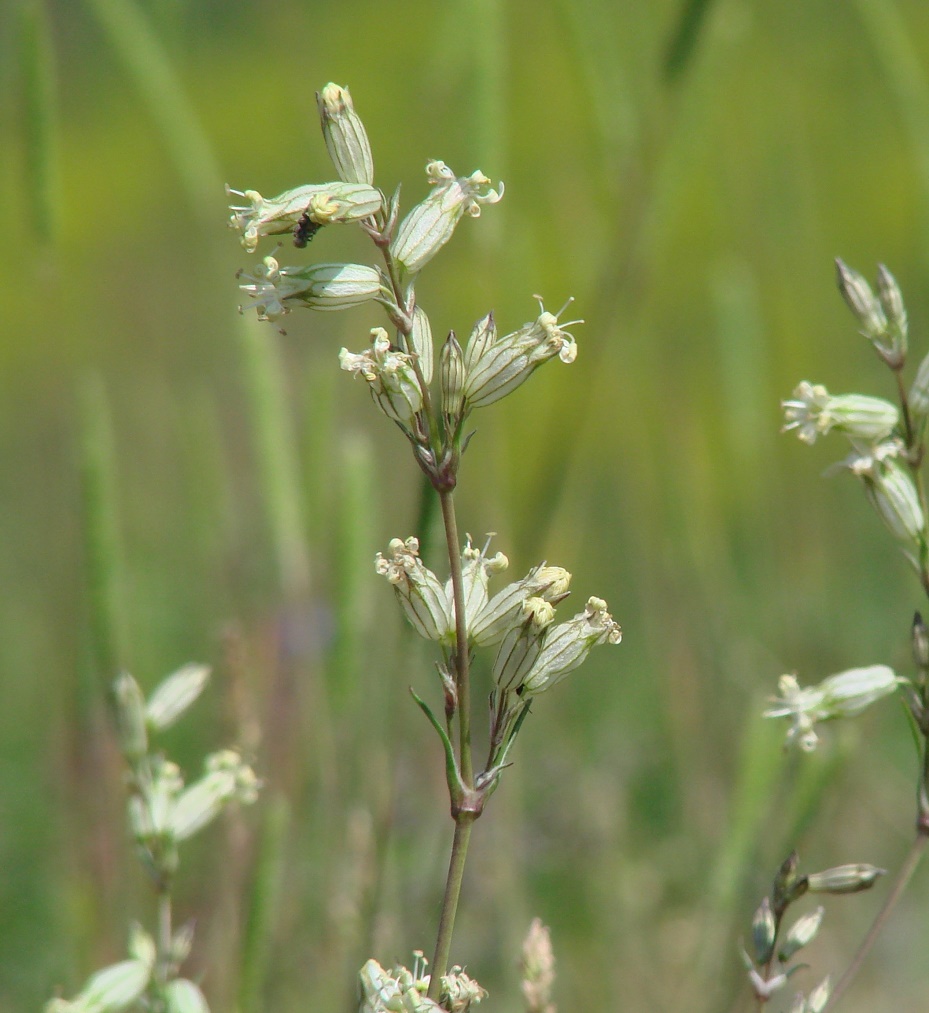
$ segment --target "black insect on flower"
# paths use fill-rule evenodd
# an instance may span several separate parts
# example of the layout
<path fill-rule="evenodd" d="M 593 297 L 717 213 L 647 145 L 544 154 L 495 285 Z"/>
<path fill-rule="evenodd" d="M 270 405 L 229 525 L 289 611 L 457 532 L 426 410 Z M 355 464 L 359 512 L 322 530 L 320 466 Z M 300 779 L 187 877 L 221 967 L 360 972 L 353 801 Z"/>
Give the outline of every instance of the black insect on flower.
<path fill-rule="evenodd" d="M 295 247 L 300 248 L 305 248 L 312 240 L 320 229 L 322 228 L 322 224 L 314 221 L 310 218 L 308 211 L 305 211 L 293 229 L 293 242 Z"/>

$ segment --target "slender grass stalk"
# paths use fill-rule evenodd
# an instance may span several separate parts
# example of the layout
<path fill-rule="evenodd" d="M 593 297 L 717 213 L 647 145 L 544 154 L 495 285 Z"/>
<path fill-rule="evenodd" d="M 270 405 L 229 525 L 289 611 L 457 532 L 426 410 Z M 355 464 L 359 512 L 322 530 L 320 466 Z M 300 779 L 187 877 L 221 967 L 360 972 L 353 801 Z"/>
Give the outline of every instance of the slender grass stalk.
<path fill-rule="evenodd" d="M 929 837 L 924 833 L 918 833 L 898 873 L 888 896 L 851 962 L 837 982 L 831 994 L 826 1010 L 833 1010 L 855 977 L 877 938 L 906 889 L 925 851 Z"/>
<path fill-rule="evenodd" d="M 87 581 L 90 600 L 90 622 L 96 668 L 106 681 L 127 662 L 127 630 L 124 562 L 120 542 L 115 471 L 115 451 L 108 403 L 102 379 L 98 374 L 90 374 L 83 379 L 79 392 L 82 422 L 80 460 L 84 510 L 83 515 Z"/>
<path fill-rule="evenodd" d="M 62 214 L 59 147 L 60 124 L 56 88 L 56 65 L 48 18 L 42 0 L 33 0 L 20 5 L 20 38 L 24 147 L 26 159 L 26 184 L 28 188 L 30 217 L 39 236 L 54 247 L 60 235 Z"/>
<path fill-rule="evenodd" d="M 130 0 L 85 0 L 105 32 L 128 77 L 134 81 L 165 143 L 186 192 L 192 212 L 203 221 L 212 221 L 222 185 L 222 174 L 211 145 L 186 95 L 182 84 L 157 36 L 140 8 Z"/>
<path fill-rule="evenodd" d="M 262 832 L 252 881 L 245 927 L 241 948 L 238 993 L 238 1009 L 243 1013 L 257 1013 L 265 1008 L 263 986 L 267 975 L 272 929 L 278 910 L 281 886 L 283 881 L 284 847 L 291 820 L 290 806 L 283 795 L 277 794 L 266 804 Z"/>

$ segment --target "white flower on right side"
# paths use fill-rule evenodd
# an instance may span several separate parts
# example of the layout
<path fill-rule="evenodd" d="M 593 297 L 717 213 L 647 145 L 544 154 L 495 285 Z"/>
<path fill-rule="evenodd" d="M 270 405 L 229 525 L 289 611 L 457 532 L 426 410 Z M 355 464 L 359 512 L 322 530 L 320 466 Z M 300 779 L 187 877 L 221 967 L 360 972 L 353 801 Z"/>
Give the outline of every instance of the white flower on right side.
<path fill-rule="evenodd" d="M 819 741 L 815 729 L 815 723 L 858 714 L 875 701 L 893 692 L 901 681 L 887 665 L 873 665 L 849 670 L 828 677 L 817 685 L 801 688 L 795 676 L 791 674 L 782 675 L 778 682 L 779 696 L 771 699 L 771 706 L 762 713 L 764 717 L 789 717 L 793 722 L 787 733 L 786 745 L 797 742 L 802 750 L 809 752 L 815 749 Z"/>
<path fill-rule="evenodd" d="M 897 407 L 885 399 L 860 394 L 830 395 L 825 386 L 802 381 L 794 391 L 792 398 L 782 402 L 785 419 L 784 432 L 796 429 L 800 440 L 808 444 L 814 443 L 818 436 L 827 434 L 832 428 L 838 429 L 854 440 L 877 443 L 889 437 L 898 423 L 899 415 Z"/>

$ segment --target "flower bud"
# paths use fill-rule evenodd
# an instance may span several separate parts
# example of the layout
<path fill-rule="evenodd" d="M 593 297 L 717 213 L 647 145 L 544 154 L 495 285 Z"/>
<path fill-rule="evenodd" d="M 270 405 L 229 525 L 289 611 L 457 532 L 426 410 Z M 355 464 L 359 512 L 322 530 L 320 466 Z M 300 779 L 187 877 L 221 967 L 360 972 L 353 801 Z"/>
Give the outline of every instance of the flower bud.
<path fill-rule="evenodd" d="M 569 621 L 550 628 L 547 632 L 543 649 L 523 685 L 524 693 L 537 695 L 555 685 L 584 661 L 594 645 L 606 643 L 617 645 L 622 641 L 622 631 L 607 610 L 606 602 L 596 597 L 590 597 L 584 610 Z"/>
<path fill-rule="evenodd" d="M 924 672 L 929 670 L 929 631 L 918 610 L 914 615 L 911 631 L 911 644 L 913 659 L 917 668 Z"/>
<path fill-rule="evenodd" d="M 466 371 L 470 373 L 475 367 L 490 346 L 496 342 L 496 329 L 492 311 L 475 324 L 469 337 L 464 354 L 464 363 Z"/>
<path fill-rule="evenodd" d="M 365 183 L 335 181 L 330 183 L 305 185 L 285 192 L 274 198 L 265 198 L 256 190 L 238 191 L 227 187 L 227 193 L 245 198 L 249 203 L 244 206 L 231 206 L 230 227 L 240 232 L 242 245 L 249 253 L 254 251 L 260 238 L 264 236 L 292 233 L 296 227 L 308 221 L 319 225 L 357 221 L 370 217 L 383 207 L 383 199 L 380 191 Z"/>
<path fill-rule="evenodd" d="M 831 977 L 827 975 L 810 993 L 807 999 L 805 1009 L 805 1013 L 821 1013 L 825 1010 L 831 995 Z"/>
<path fill-rule="evenodd" d="M 130 762 L 138 761 L 147 752 L 148 746 L 144 697 L 135 679 L 128 672 L 122 672 L 114 683 L 113 688 L 121 751 Z"/>
<path fill-rule="evenodd" d="M 887 321 L 880 301 L 876 298 L 864 277 L 847 266 L 840 258 L 835 260 L 837 276 L 837 284 L 840 292 L 861 326 L 863 334 L 871 341 L 877 343 L 886 335 Z"/>
<path fill-rule="evenodd" d="M 915 417 L 924 418 L 929 414 L 929 353 L 921 361 L 909 392 L 909 404 L 911 412 Z"/>
<path fill-rule="evenodd" d="M 289 313 L 297 306 L 322 311 L 337 311 L 368 302 L 382 294 L 383 289 L 381 276 L 374 268 L 355 264 L 318 264 L 302 267 L 280 267 L 276 258 L 268 256 L 251 273 L 240 271 L 238 276 L 247 282 L 238 286 L 254 300 L 259 320 L 275 320 Z"/>
<path fill-rule="evenodd" d="M 769 899 L 765 897 L 753 916 L 752 927 L 752 934 L 755 953 L 755 962 L 760 965 L 767 964 L 772 955 L 776 936 L 776 923 Z"/>
<path fill-rule="evenodd" d="M 395 538 L 389 542 L 389 557 L 377 552 L 375 560 L 376 573 L 385 576 L 393 588 L 404 612 L 416 631 L 424 638 L 448 644 L 452 642 L 455 628 L 454 607 L 445 590 L 433 572 L 426 568 L 419 556 L 419 542 L 414 536 L 405 541 Z"/>
<path fill-rule="evenodd" d="M 778 953 L 779 959 L 782 964 L 786 964 L 796 952 L 811 942 L 817 934 L 821 925 L 824 914 L 824 909 L 821 905 L 816 910 L 801 917 L 791 926 Z"/>
<path fill-rule="evenodd" d="M 183 978 L 176 978 L 169 982 L 164 990 L 165 1006 L 165 1013 L 210 1013 L 208 1004 L 201 990 L 192 982 Z"/>
<path fill-rule="evenodd" d="M 339 354 L 340 365 L 343 370 L 362 377 L 367 382 L 374 401 L 385 414 L 408 430 L 413 427 L 414 417 L 422 406 L 422 392 L 412 364 L 411 355 L 393 350 L 386 332 L 383 328 L 374 328 L 371 332 L 374 339 L 371 348 L 360 354 L 351 353 L 343 347 Z"/>
<path fill-rule="evenodd" d="M 154 729 L 160 731 L 172 726 L 196 700 L 207 684 L 210 674 L 209 666 L 189 663 L 165 679 L 152 693 L 146 707 L 146 716 L 149 726 Z"/>
<path fill-rule="evenodd" d="M 454 331 L 450 331 L 442 350 L 441 359 L 441 403 L 443 415 L 454 426 L 459 418 L 463 403 L 464 367 L 461 347 L 456 338 Z"/>
<path fill-rule="evenodd" d="M 373 158 L 369 141 L 363 123 L 355 111 L 348 88 L 329 83 L 316 95 L 323 135 L 329 155 L 341 180 L 351 183 L 373 184 L 374 175 Z"/>
<path fill-rule="evenodd" d="M 896 461 L 888 460 L 871 475 L 863 476 L 866 496 L 890 532 L 899 540 L 907 543 L 918 542 L 925 535 L 925 520 L 915 485 L 908 471 Z"/>
<path fill-rule="evenodd" d="M 469 177 L 456 178 L 453 171 L 441 161 L 432 161 L 426 165 L 427 180 L 434 189 L 425 200 L 414 207 L 401 223 L 390 248 L 393 258 L 400 263 L 409 275 L 416 274 L 450 239 L 458 222 L 465 213 L 474 218 L 480 216 L 482 204 L 496 204 L 503 196 L 504 188 L 502 182 L 498 191 L 490 187 L 491 180 L 477 170 Z"/>
<path fill-rule="evenodd" d="M 128 950 L 130 957 L 150 967 L 154 966 L 156 955 L 156 948 L 154 940 L 138 923 L 133 923 L 130 928 Z"/>
<path fill-rule="evenodd" d="M 856 863 L 832 868 L 819 873 L 812 874 L 807 877 L 809 891 L 819 893 L 842 894 L 856 893 L 870 888 L 879 877 L 885 874 L 886 870 L 868 864 Z"/>
<path fill-rule="evenodd" d="M 416 355 L 423 381 L 427 385 L 431 382 L 433 374 L 433 341 L 430 322 L 425 312 L 416 304 L 413 311 L 410 338 L 411 352 Z"/>
<path fill-rule="evenodd" d="M 558 317 L 568 304 L 556 315 L 545 311 L 540 299 L 541 314 L 536 321 L 524 325 L 517 331 L 490 344 L 489 338 L 492 332 L 487 328 L 487 340 L 479 357 L 475 354 L 468 356 L 475 361 L 468 373 L 465 385 L 466 404 L 468 409 L 483 407 L 501 399 L 525 381 L 538 366 L 557 355 L 565 363 L 572 363 L 576 356 L 577 347 L 573 337 L 565 328 L 581 321 L 576 319 L 559 326 Z"/>
<path fill-rule="evenodd" d="M 78 1013 L 116 1013 L 132 1006 L 142 997 L 148 985 L 151 975 L 151 966 L 142 961 L 133 959 L 120 962 L 104 968 L 92 975 L 69 1007 Z M 45 1009 L 56 1008 L 50 1004 Z"/>

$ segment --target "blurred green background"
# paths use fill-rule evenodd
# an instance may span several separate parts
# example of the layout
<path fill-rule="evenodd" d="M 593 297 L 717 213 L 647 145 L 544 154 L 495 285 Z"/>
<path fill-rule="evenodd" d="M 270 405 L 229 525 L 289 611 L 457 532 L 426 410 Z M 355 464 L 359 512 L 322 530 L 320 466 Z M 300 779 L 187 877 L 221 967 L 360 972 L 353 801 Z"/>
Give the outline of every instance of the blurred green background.
<path fill-rule="evenodd" d="M 202 754 L 229 740 L 250 749 L 267 786 L 259 805 L 198 838 L 184 853 L 177 916 L 198 919 L 191 966 L 217 1011 L 350 1009 L 354 970 L 371 954 L 387 964 L 431 947 L 451 830 L 437 741 L 405 690 L 438 699 L 431 656 L 404 631 L 388 589 L 372 575 L 373 552 L 417 527 L 419 474 L 401 439 L 336 365 L 339 347 L 361 348 L 378 312 L 289 316 L 286 336 L 238 317 L 235 270 L 250 263 L 226 225 L 224 183 L 269 194 L 332 175 L 316 120 L 314 92 L 329 80 L 348 85 L 372 140 L 379 186 L 403 185 L 404 208 L 422 198 L 427 158 L 506 181 L 506 199 L 460 229 L 417 286 L 435 332 L 464 334 L 491 307 L 505 333 L 535 316 L 534 292 L 553 310 L 574 295 L 578 362 L 549 365 L 503 404 L 479 414 L 458 497 L 461 526 L 509 555 L 515 576 L 543 558 L 573 570 L 575 596 L 603 595 L 626 631 L 622 648 L 597 652 L 582 672 L 537 703 L 500 790 L 476 828 L 453 956 L 492 991 L 492 1009 L 519 1010 L 518 945 L 535 914 L 553 928 L 560 1009 L 723 1010 L 749 1007 L 736 947 L 779 862 L 797 846 L 805 871 L 857 860 L 897 869 L 912 836 L 914 755 L 902 709 L 885 702 L 802 761 L 780 753 L 782 726 L 764 726 L 757 715 L 782 671 L 810 682 L 850 666 L 884 661 L 907 673 L 908 629 L 919 587 L 850 478 L 820 476 L 845 451 L 836 437 L 810 450 L 779 434 L 779 402 L 802 379 L 888 396 L 891 386 L 833 288 L 835 255 L 872 277 L 880 259 L 897 275 L 908 303 L 914 357 L 924 354 L 929 321 L 929 6 L 919 0 L 754 0 L 339 3 L 86 0 L 78 3 L 9 3 L 0 14 L 4 192 L 0 575 L 0 1011 L 29 1010 L 124 953 L 127 921 L 151 915 L 151 898 L 123 833 L 121 777 L 103 690 L 121 665 L 148 687 L 189 659 L 215 665 L 212 689 L 164 745 L 194 772 Z M 842 1009 L 925 1009 L 929 886 L 923 868 Z M 832 901 L 798 988 L 843 968 L 887 889 Z M 361 232 L 331 229 L 293 262 L 370 257 Z"/>

